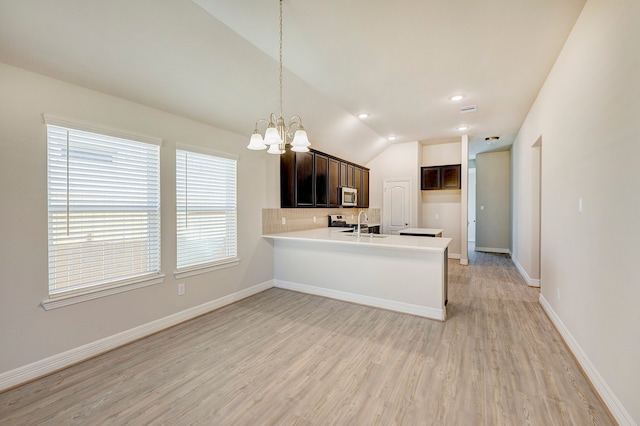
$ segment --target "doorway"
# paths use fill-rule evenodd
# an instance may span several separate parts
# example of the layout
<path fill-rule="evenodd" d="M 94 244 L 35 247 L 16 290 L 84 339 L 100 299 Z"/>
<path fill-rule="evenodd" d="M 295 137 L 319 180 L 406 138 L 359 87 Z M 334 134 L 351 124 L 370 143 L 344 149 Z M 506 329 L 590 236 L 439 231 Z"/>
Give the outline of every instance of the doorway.
<path fill-rule="evenodd" d="M 476 171 L 475 167 L 468 169 L 469 174 L 468 185 L 468 239 L 470 251 L 474 249 L 476 237 Z"/>

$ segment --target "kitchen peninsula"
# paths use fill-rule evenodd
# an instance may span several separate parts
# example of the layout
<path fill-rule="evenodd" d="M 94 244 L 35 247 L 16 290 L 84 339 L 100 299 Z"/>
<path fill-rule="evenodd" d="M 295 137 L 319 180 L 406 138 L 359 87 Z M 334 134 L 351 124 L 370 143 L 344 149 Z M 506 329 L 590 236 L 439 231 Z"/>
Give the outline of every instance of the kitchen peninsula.
<path fill-rule="evenodd" d="M 425 238 L 414 236 L 364 234 L 359 236 L 331 228 L 322 228 L 309 230 L 266 235 L 262 236 L 272 241 L 274 248 L 274 285 L 278 287 L 421 316 L 442 321 L 446 320 L 448 246 L 452 239 L 446 238 Z"/>

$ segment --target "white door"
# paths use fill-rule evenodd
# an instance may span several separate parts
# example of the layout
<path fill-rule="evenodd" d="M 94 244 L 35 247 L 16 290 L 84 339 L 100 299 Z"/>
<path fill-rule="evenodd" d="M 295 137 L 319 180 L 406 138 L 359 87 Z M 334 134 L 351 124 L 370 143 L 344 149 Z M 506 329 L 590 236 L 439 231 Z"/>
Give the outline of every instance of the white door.
<path fill-rule="evenodd" d="M 411 185 L 409 179 L 384 180 L 383 213 L 383 233 L 397 234 L 400 230 L 410 227 Z"/>

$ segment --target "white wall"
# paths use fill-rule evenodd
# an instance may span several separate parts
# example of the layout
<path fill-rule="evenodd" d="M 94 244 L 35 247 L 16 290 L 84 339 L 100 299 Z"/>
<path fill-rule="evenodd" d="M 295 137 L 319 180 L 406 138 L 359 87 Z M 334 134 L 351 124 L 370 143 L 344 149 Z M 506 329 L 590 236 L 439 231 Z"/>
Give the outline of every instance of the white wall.
<path fill-rule="evenodd" d="M 411 201 L 411 208 L 410 227 L 415 227 L 419 226 L 419 216 L 421 209 L 419 182 L 420 166 L 419 162 L 420 154 L 420 145 L 418 142 L 394 143 L 365 166 L 370 168 L 370 207 L 375 208 L 382 208 L 383 204 L 383 183 L 385 179 L 400 178 L 406 178 L 411 181 L 412 191 L 415 194 Z"/>
<path fill-rule="evenodd" d="M 509 253 L 510 251 L 510 151 L 505 151 L 476 154 L 476 161 L 476 250 L 482 251 Z"/>
<path fill-rule="evenodd" d="M 589 0 L 586 5 L 517 137 L 513 149 L 513 255 L 524 270 L 533 275 L 534 225 L 533 145 L 542 137 L 541 224 L 541 300 L 620 424 L 640 423 L 640 269 L 637 265 L 638 244 L 640 240 L 640 201 L 638 160 L 640 156 L 640 83 L 640 3 L 636 0 Z M 583 213 L 578 212 L 579 199 L 583 200 Z"/>
<path fill-rule="evenodd" d="M 441 190 L 421 191 L 422 213 L 420 223 L 420 227 L 444 229 L 442 237 L 453 238 L 449 248 L 449 256 L 453 258 L 460 258 L 463 247 L 461 243 L 462 199 L 462 189 L 456 190 Z M 461 164 L 462 142 L 449 142 L 440 144 L 426 145 L 422 146 L 421 166 L 431 166 L 457 164 Z M 466 252 L 466 241 L 463 248 Z M 466 170 L 462 170 L 462 174 L 466 174 Z"/>
<path fill-rule="evenodd" d="M 8 66 L 0 64 L 0 127 L 2 134 L 0 141 L 0 349 L 0 374 L 233 293 L 273 279 L 273 253 L 271 244 L 261 238 L 261 210 L 279 197 L 274 181 L 278 165 L 277 159 L 263 152 L 257 153 L 246 151 L 248 137 L 234 134 L 144 106 Z M 166 139 L 161 151 L 162 272 L 167 276 L 161 284 L 44 312 L 39 303 L 47 297 L 47 241 L 46 130 L 41 117 L 42 112 L 97 125 Z M 175 269 L 175 143 L 198 146 L 239 155 L 238 174 L 239 266 L 179 280 L 186 283 L 186 295 L 177 297 L 177 284 L 172 275 Z"/>

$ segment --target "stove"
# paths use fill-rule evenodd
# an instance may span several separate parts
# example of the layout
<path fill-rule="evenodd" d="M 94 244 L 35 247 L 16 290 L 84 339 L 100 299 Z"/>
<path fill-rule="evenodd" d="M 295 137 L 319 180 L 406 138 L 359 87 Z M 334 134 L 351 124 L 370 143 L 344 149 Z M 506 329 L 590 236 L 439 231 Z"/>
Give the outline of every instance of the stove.
<path fill-rule="evenodd" d="M 328 218 L 328 226 L 331 227 L 352 227 L 346 221 L 346 219 L 342 216 L 344 215 L 329 215 Z"/>
<path fill-rule="evenodd" d="M 346 218 L 342 215 L 328 215 L 328 226 L 330 227 L 357 228 L 357 224 L 347 223 Z M 365 223 L 361 223 L 361 230 L 366 229 L 368 225 Z"/>

